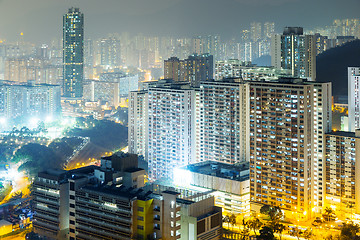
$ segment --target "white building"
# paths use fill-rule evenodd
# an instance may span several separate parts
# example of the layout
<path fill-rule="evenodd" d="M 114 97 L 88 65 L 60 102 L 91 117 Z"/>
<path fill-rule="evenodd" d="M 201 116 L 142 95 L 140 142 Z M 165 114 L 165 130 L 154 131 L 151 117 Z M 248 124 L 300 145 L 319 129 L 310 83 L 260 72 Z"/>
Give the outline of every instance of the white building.
<path fill-rule="evenodd" d="M 34 81 L 30 81 L 26 84 L 19 85 L 12 82 L 0 83 L 0 117 L 2 122 L 25 123 L 36 119 L 38 121 L 45 121 L 56 118 L 61 114 L 60 93 L 60 86 L 56 85 L 42 84 L 35 84 Z"/>
<path fill-rule="evenodd" d="M 354 133 L 356 129 L 360 128 L 360 95 L 359 91 L 360 87 L 360 67 L 348 67 L 348 106 L 349 126 L 349 130 Z"/>

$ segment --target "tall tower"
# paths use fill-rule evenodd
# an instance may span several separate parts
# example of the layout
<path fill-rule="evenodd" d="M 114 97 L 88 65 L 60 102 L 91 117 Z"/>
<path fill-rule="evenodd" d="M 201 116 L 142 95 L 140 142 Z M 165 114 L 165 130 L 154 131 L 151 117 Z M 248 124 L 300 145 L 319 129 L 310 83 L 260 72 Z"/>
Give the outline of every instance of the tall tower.
<path fill-rule="evenodd" d="M 271 65 L 277 68 L 290 69 L 294 77 L 307 78 L 311 78 L 312 82 L 316 80 L 316 37 L 313 35 L 303 35 L 303 28 L 299 27 L 286 27 L 282 35 L 276 34 L 272 36 L 271 45 Z"/>
<path fill-rule="evenodd" d="M 83 94 L 83 83 L 84 71 L 83 67 L 84 61 L 83 53 L 84 49 L 84 15 L 79 10 L 79 8 L 70 8 L 68 12 L 63 17 L 63 75 L 64 83 L 63 96 L 73 98 L 81 98 Z"/>

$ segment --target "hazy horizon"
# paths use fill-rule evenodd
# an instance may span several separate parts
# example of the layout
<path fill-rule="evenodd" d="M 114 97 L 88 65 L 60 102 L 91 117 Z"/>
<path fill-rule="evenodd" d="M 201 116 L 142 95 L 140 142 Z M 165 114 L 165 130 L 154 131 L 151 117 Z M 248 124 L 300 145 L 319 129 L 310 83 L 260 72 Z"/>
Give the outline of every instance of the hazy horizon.
<path fill-rule="evenodd" d="M 198 34 L 219 34 L 225 38 L 239 37 L 242 29 L 249 29 L 252 21 L 265 22 L 275 22 L 276 30 L 280 31 L 285 26 L 301 26 L 307 29 L 331 25 L 334 19 L 357 18 L 360 5 L 359 0 L 346 0 L 342 1 L 336 0 L 320 0 L 316 1 L 310 0 L 197 0 L 100 0 L 0 0 L 0 38 L 9 41 L 18 41 L 21 32 L 23 32 L 25 41 L 38 43 L 47 42 L 54 38 L 61 38 L 62 32 L 62 17 L 70 7 L 79 7 L 81 12 L 85 13 L 85 38 L 98 38 L 116 32 L 142 33 L 152 35 L 192 36 Z"/>

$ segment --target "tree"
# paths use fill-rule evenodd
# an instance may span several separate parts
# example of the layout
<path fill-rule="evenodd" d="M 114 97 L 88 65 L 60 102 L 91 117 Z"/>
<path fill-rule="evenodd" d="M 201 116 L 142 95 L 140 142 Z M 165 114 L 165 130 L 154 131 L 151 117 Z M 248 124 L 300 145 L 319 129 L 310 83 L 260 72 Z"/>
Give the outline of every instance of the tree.
<path fill-rule="evenodd" d="M 270 227 L 266 226 L 265 226 L 260 230 L 260 234 L 257 239 L 260 240 L 275 240 L 275 239 L 273 231 Z"/>
<path fill-rule="evenodd" d="M 233 228 L 236 223 L 236 216 L 233 214 L 232 213 L 229 217 L 229 222 L 232 226 L 232 234 L 231 235 L 233 239 Z"/>
<path fill-rule="evenodd" d="M 302 233 L 302 237 L 308 240 L 312 238 L 313 237 L 313 233 L 311 229 L 307 228 L 309 229 L 307 229 Z"/>
<path fill-rule="evenodd" d="M 335 214 L 333 209 L 329 207 L 326 207 L 324 211 L 323 216 L 325 220 L 325 221 L 329 221 L 333 218 L 335 218 Z"/>
<path fill-rule="evenodd" d="M 250 221 L 249 219 L 247 223 L 250 229 L 252 229 L 255 235 L 257 235 L 256 230 L 260 229 L 263 224 L 260 220 L 259 218 L 255 217 L 251 218 Z"/>
<path fill-rule="evenodd" d="M 282 235 L 283 231 L 287 228 L 286 227 L 285 225 L 280 223 L 276 223 L 274 226 L 273 230 L 274 232 L 279 234 L 280 238 L 280 240 L 282 239 Z"/>
<path fill-rule="evenodd" d="M 279 222 L 283 217 L 283 213 L 279 207 L 275 206 L 273 206 L 265 205 L 261 207 L 260 212 L 261 213 L 269 216 L 270 221 L 275 222 Z"/>
<path fill-rule="evenodd" d="M 230 219 L 229 215 L 225 215 L 223 218 L 223 222 L 228 224 L 228 227 L 229 229 Z"/>
<path fill-rule="evenodd" d="M 241 240 L 245 240 L 248 239 L 249 234 L 250 236 L 250 231 L 248 221 L 244 221 L 246 220 L 244 218 L 242 221 L 242 229 L 240 226 L 239 230 L 240 228 L 240 234 Z"/>
<path fill-rule="evenodd" d="M 355 224 L 351 222 L 349 223 L 344 223 L 342 227 L 341 226 L 341 231 L 340 236 L 342 240 L 349 240 L 354 239 L 357 233 L 359 232 L 360 228 L 358 224 Z"/>

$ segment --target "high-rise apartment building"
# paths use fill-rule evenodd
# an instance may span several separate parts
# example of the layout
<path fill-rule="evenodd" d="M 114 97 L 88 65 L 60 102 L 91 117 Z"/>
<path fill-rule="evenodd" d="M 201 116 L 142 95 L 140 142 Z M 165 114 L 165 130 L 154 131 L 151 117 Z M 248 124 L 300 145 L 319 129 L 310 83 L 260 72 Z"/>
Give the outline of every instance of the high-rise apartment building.
<path fill-rule="evenodd" d="M 313 81 L 317 80 L 316 79 L 316 37 L 313 35 L 303 35 L 303 28 L 299 27 L 286 27 L 282 35 L 276 34 L 272 36 L 271 45 L 271 65 L 277 68 L 290 69 L 294 77 L 309 78 Z"/>
<path fill-rule="evenodd" d="M 360 87 L 360 67 L 349 67 L 348 70 L 348 108 L 349 124 L 349 128 L 351 132 L 355 132 L 355 130 L 360 128 L 360 95 L 359 91 Z"/>
<path fill-rule="evenodd" d="M 241 124 L 241 107 L 245 102 L 240 93 L 240 84 L 233 79 L 222 79 L 224 80 L 201 82 L 199 93 L 199 103 L 196 109 L 197 115 L 198 117 L 196 123 L 196 162 L 209 161 L 216 161 L 233 164 L 241 162 L 245 156 L 242 155 L 243 151 L 242 131 L 243 131 Z"/>
<path fill-rule="evenodd" d="M 225 78 L 230 78 L 234 77 L 237 78 L 241 77 L 241 67 L 245 65 L 245 63 L 237 59 L 228 59 L 230 60 L 220 61 L 216 61 L 215 64 L 215 79 L 218 80 Z"/>
<path fill-rule="evenodd" d="M 149 173 L 149 179 L 154 180 L 165 178 L 173 179 L 173 168 L 186 165 L 194 161 L 195 152 L 193 147 L 195 140 L 195 123 L 196 117 L 195 113 L 196 91 L 190 88 L 189 84 L 164 83 L 160 83 L 155 86 L 148 89 L 148 148 L 147 157 Z"/>
<path fill-rule="evenodd" d="M 185 75 L 184 77 L 185 72 L 184 65 L 184 60 L 180 60 L 180 59 L 176 57 L 172 57 L 164 61 L 164 78 L 167 79 L 172 79 L 176 82 L 183 81 L 185 81 Z"/>
<path fill-rule="evenodd" d="M 326 145 L 324 149 L 324 174 L 323 178 L 324 192 L 324 207 L 331 207 L 348 213 L 347 217 L 351 217 L 355 213 L 360 214 L 360 189 L 359 185 L 360 179 L 360 154 L 359 150 L 360 144 L 360 133 L 358 129 L 354 132 L 343 132 L 339 131 L 326 134 Z"/>
<path fill-rule="evenodd" d="M 164 61 L 164 73 L 165 79 L 172 79 L 176 81 L 183 82 L 188 82 L 194 87 L 198 87 L 201 81 L 213 79 L 213 56 L 208 54 L 202 54 L 200 55 L 196 54 L 192 54 L 187 59 L 181 60 L 175 57 L 169 59 Z"/>
<path fill-rule="evenodd" d="M 266 22 L 264 23 L 263 32 L 263 36 L 267 38 L 271 38 L 272 36 L 275 32 L 275 23 L 273 22 Z"/>
<path fill-rule="evenodd" d="M 137 154 L 147 158 L 148 144 L 148 130 L 149 126 L 148 111 L 148 91 L 133 91 L 129 93 L 129 101 L 128 124 L 128 142 L 129 152 Z"/>
<path fill-rule="evenodd" d="M 7 119 L 8 122 L 13 121 L 20 123 L 28 123 L 32 119 L 37 119 L 42 121 L 46 121 L 50 119 L 54 119 L 59 116 L 61 112 L 60 95 L 60 86 L 56 85 L 40 84 L 35 84 L 34 81 L 30 81 L 26 84 L 18 85 L 11 83 L 0 83 L 0 117 Z"/>
<path fill-rule="evenodd" d="M 250 25 L 250 36 L 252 41 L 255 42 L 261 39 L 262 35 L 262 27 L 260 22 L 252 22 Z"/>
<path fill-rule="evenodd" d="M 215 60 L 220 60 L 220 50 L 221 44 L 219 35 L 209 35 L 205 36 L 198 36 L 193 38 L 192 41 L 193 48 L 192 49 L 194 54 L 202 55 L 203 54 L 208 54 L 213 56 Z"/>
<path fill-rule="evenodd" d="M 249 114 L 247 122 L 249 133 L 250 173 L 251 201 L 280 207 L 291 212 L 308 218 L 322 200 L 321 192 L 324 187 L 321 183 L 323 176 L 322 167 L 322 148 L 325 142 L 323 138 L 325 132 L 331 130 L 331 87 L 330 83 L 317 84 L 303 81 L 302 79 L 280 79 L 276 82 L 252 82 L 246 83 L 249 93 Z M 318 122 L 316 127 L 314 122 Z"/>
<path fill-rule="evenodd" d="M 63 71 L 64 85 L 63 96 L 70 98 L 81 98 L 83 94 L 84 63 L 84 15 L 80 12 L 78 8 L 70 8 L 68 12 L 63 17 Z"/>
<path fill-rule="evenodd" d="M 105 38 L 101 40 L 100 44 L 100 48 L 101 64 L 102 66 L 114 68 L 119 67 L 121 64 L 121 49 L 120 40 L 114 37 L 110 37 L 105 39 Z"/>

